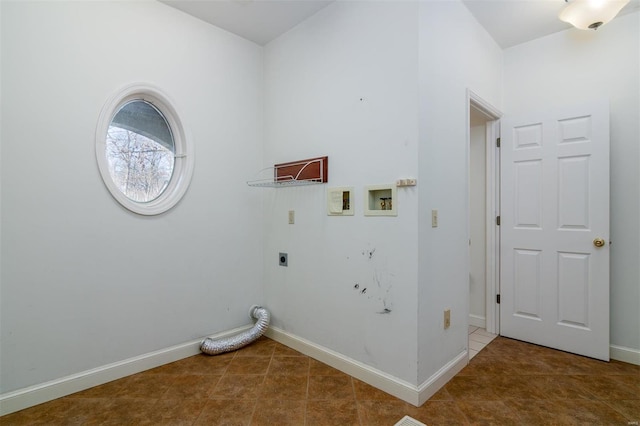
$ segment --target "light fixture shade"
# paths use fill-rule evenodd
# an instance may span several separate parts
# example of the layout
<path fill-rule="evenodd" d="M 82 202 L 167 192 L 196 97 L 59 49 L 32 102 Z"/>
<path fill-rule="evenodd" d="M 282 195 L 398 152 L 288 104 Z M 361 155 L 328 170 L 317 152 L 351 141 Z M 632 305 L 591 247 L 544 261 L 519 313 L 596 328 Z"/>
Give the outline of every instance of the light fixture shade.
<path fill-rule="evenodd" d="M 605 24 L 612 20 L 630 0 L 573 0 L 559 13 L 559 19 L 571 24 L 577 28 L 585 30 L 592 29 L 596 29 L 600 26 Z"/>

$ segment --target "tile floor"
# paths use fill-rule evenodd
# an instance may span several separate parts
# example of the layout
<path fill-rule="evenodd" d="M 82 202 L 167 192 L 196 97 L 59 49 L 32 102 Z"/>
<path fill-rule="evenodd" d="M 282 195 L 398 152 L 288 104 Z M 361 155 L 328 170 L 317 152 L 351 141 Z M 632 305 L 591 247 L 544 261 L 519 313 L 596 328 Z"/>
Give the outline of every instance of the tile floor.
<path fill-rule="evenodd" d="M 474 326 L 469 326 L 469 339 L 468 343 L 469 347 L 469 358 L 472 359 L 498 335 L 496 335 L 488 332 L 484 329 Z"/>
<path fill-rule="evenodd" d="M 198 355 L 24 410 L 0 418 L 1 425 L 242 425 L 278 425 L 311 426 L 378 425 L 391 426 L 407 415 L 431 426 L 483 424 L 512 425 L 637 425 L 640 420 L 640 366 L 613 361 L 606 363 L 497 336 L 479 352 L 463 370 L 421 407 L 415 407 L 265 337 L 237 352 L 212 357 Z"/>

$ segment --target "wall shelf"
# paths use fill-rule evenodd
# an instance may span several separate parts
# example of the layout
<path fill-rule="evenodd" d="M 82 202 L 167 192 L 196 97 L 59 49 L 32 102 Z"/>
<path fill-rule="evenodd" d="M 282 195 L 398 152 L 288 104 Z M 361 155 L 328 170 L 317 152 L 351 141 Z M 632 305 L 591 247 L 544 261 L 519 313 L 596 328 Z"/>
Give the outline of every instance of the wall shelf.
<path fill-rule="evenodd" d="M 298 161 L 276 164 L 272 167 L 261 170 L 258 174 L 266 177 L 247 181 L 248 186 L 261 187 L 276 187 L 299 186 L 319 184 L 328 182 L 328 156 L 314 158 Z"/>

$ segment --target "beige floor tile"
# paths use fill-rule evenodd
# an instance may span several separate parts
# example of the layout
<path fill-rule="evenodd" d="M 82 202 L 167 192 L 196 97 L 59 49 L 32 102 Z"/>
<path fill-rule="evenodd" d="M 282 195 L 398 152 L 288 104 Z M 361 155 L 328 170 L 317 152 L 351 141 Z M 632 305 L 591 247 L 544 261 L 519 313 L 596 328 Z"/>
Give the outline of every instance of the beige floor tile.
<path fill-rule="evenodd" d="M 251 426 L 272 426 L 276 425 L 283 426 L 297 426 L 304 425 L 304 421 L 306 408 L 306 401 L 302 400 L 269 399 L 259 401 L 254 412 L 251 422 Z"/>
<path fill-rule="evenodd" d="M 359 426 L 360 424 L 357 407 L 355 400 L 310 400 L 307 402 L 306 415 L 306 426 L 333 426 L 337 425 L 344 426 Z"/>

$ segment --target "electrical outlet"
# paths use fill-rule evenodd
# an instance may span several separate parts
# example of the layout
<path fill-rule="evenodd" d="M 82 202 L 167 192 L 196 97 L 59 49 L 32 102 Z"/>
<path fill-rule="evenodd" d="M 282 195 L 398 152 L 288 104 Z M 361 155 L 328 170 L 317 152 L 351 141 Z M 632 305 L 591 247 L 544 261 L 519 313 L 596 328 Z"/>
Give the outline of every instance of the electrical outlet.
<path fill-rule="evenodd" d="M 432 210 L 432 227 L 438 227 L 438 210 L 434 210 L 436 209 Z"/>
<path fill-rule="evenodd" d="M 295 210 L 289 210 L 288 213 L 288 223 L 290 224 L 294 224 L 295 222 Z"/>
<path fill-rule="evenodd" d="M 451 311 L 450 309 L 446 309 L 444 312 L 444 329 L 448 329 L 450 327 L 451 323 Z"/>
<path fill-rule="evenodd" d="M 283 252 L 279 253 L 279 266 L 289 267 L 288 266 L 288 254 L 286 253 L 281 253 Z"/>

